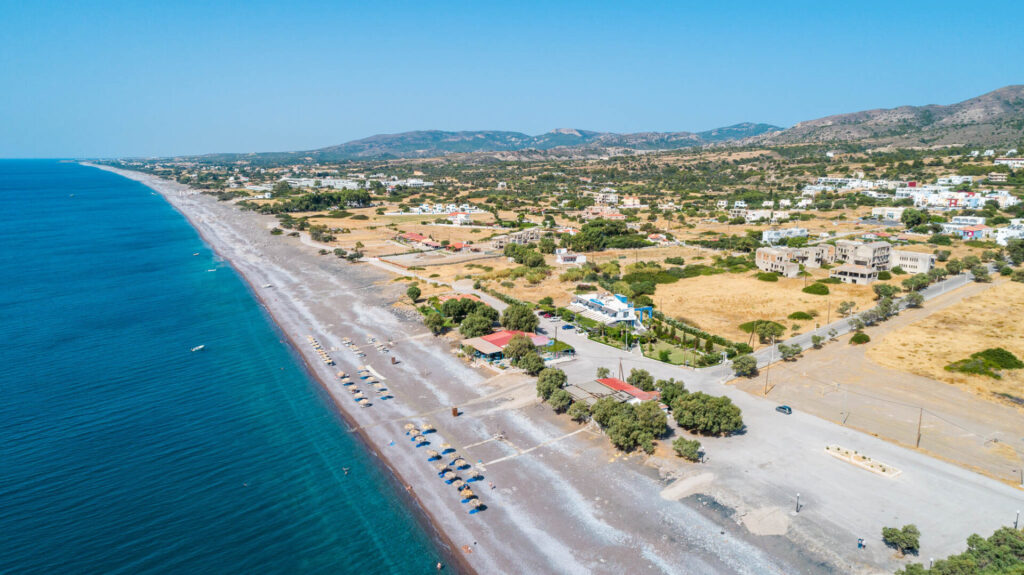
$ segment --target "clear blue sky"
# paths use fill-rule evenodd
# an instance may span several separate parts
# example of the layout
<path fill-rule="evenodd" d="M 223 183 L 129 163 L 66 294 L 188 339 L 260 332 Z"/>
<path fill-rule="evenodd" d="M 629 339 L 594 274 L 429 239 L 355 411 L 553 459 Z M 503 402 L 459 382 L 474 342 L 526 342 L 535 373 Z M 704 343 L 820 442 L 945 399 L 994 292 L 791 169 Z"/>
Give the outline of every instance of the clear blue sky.
<path fill-rule="evenodd" d="M 748 120 L 785 125 L 830 114 L 906 104 L 953 103 L 1006 85 L 1024 82 L 1024 19 L 1019 2 L 783 2 L 516 2 L 504 7 L 484 2 L 217 2 L 63 2 L 0 0 L 0 157 L 58 157 L 154 155 L 311 149 L 371 135 L 421 129 L 503 129 L 536 134 L 562 126 L 604 131 L 698 131 Z"/>

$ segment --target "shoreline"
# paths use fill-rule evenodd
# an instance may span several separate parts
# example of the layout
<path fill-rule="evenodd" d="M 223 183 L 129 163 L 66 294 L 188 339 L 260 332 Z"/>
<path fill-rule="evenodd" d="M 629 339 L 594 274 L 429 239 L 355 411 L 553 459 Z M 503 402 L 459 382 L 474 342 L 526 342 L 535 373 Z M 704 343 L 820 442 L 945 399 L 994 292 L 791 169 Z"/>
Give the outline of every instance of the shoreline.
<path fill-rule="evenodd" d="M 474 575 L 478 573 L 463 555 L 458 553 L 458 546 L 443 529 L 402 475 L 387 459 L 379 448 L 375 446 L 366 432 L 342 407 L 338 397 L 331 390 L 328 384 L 305 356 L 294 336 L 282 327 L 281 319 L 276 316 L 272 307 L 256 288 L 252 278 L 245 273 L 207 236 L 191 215 L 184 211 L 169 198 L 164 190 L 150 186 L 140 178 L 132 177 L 135 173 L 90 163 L 81 163 L 83 165 L 107 171 L 138 182 L 159 194 L 175 211 L 181 215 L 196 232 L 207 247 L 230 266 L 242 281 L 272 325 L 272 329 L 287 341 L 290 353 L 294 356 L 303 372 L 316 383 L 332 406 L 332 411 L 342 419 L 346 426 L 343 431 L 353 436 L 388 479 L 389 486 L 402 501 L 415 520 L 439 549 L 445 572 Z"/>
<path fill-rule="evenodd" d="M 559 417 L 536 398 L 534 380 L 517 373 L 493 373 L 469 367 L 452 354 L 448 340 L 432 337 L 417 319 L 395 310 L 405 288 L 392 270 L 375 265 L 351 264 L 319 254 L 308 238 L 271 237 L 274 217 L 247 212 L 182 184 L 145 173 L 95 166 L 141 183 L 163 197 L 241 277 L 294 351 L 330 398 L 349 431 L 355 431 L 400 487 L 413 486 L 404 499 L 450 564 L 468 572 L 662 573 L 889 573 L 903 566 L 886 549 L 877 533 L 895 513 L 922 526 L 922 549 L 941 557 L 961 551 L 970 532 L 989 532 L 1000 524 L 1001 510 L 1024 502 L 1018 491 L 923 454 L 801 412 L 779 421 L 773 403 L 721 383 L 717 372 L 680 369 L 601 346 L 570 332 L 563 338 L 577 349 L 577 360 L 560 365 L 572 380 L 592 378 L 596 365 L 647 368 L 656 378 L 683 378 L 688 390 L 727 396 L 742 409 L 749 433 L 727 438 L 700 437 L 709 456 L 700 466 L 678 461 L 668 447 L 672 432 L 654 456 L 614 451 L 603 432 Z M 492 487 L 475 486 L 489 511 L 471 516 L 419 451 L 403 441 L 405 423 L 438 423 L 436 441 L 449 443 L 470 462 L 478 461 Z M 820 453 L 822 444 L 839 443 L 900 467 L 905 473 L 896 481 L 866 477 Z M 375 401 L 370 409 L 356 409 L 335 371 L 373 368 L 394 394 L 390 401 Z M 339 365 L 327 368 L 302 341 L 305 334 L 315 334 Z M 387 341 L 399 364 L 390 364 L 367 343 L 371 335 Z M 957 501 L 987 511 L 964 522 Z M 356 358 L 341 343 L 350 338 L 370 357 Z M 795 493 L 804 493 L 799 512 L 792 512 Z M 862 550 L 849 543 L 865 536 L 870 545 Z M 462 416 L 448 417 L 451 406 L 459 406 Z"/>

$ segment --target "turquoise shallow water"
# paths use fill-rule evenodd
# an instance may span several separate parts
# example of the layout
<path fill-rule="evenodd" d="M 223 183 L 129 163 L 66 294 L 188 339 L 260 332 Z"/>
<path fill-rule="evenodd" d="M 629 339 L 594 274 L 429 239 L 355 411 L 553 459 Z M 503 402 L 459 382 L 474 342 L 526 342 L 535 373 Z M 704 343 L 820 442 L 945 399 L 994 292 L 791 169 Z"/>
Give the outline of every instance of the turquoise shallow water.
<path fill-rule="evenodd" d="M 402 504 L 387 476 L 349 434 L 318 385 L 308 377 L 238 276 L 205 247 L 192 227 L 162 199 L 140 184 L 100 170 L 54 161 L 0 161 L 0 446 L 0 573 L 432 573 L 439 551 Z M 201 344 L 207 349 L 191 354 L 190 347 Z"/>

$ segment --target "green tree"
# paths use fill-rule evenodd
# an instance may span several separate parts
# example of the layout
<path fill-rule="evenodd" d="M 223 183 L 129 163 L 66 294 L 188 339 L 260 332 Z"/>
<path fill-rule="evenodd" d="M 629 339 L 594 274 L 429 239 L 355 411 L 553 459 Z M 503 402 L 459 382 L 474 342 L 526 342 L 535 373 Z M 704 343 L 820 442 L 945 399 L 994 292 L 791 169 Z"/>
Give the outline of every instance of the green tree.
<path fill-rule="evenodd" d="M 675 399 L 687 393 L 684 385 L 682 381 L 677 381 L 673 378 L 668 380 L 658 380 L 655 384 L 661 395 L 660 398 L 664 404 L 671 406 Z"/>
<path fill-rule="evenodd" d="M 811 339 L 812 345 L 815 349 L 820 349 L 823 345 L 825 338 L 819 335 L 812 335 Z"/>
<path fill-rule="evenodd" d="M 964 269 L 964 265 L 960 260 L 956 259 L 950 259 L 947 263 L 946 268 L 949 273 L 953 275 L 957 275 L 961 273 Z"/>
<path fill-rule="evenodd" d="M 911 308 L 917 308 L 921 307 L 924 301 L 924 298 L 922 294 L 918 292 L 912 292 L 906 295 L 903 299 L 907 306 Z"/>
<path fill-rule="evenodd" d="M 421 294 L 421 290 L 415 285 L 410 285 L 405 294 L 410 298 L 410 300 L 414 303 L 417 301 Z"/>
<path fill-rule="evenodd" d="M 699 441 L 686 439 L 685 437 L 680 437 L 673 441 L 672 445 L 675 452 L 678 456 L 691 461 L 700 461 L 700 455 L 701 445 Z"/>
<path fill-rule="evenodd" d="M 903 525 L 903 528 L 885 527 L 882 530 L 882 539 L 888 545 L 898 550 L 902 556 L 909 552 L 916 552 L 919 548 L 919 543 L 920 533 L 917 527 L 913 524 Z"/>
<path fill-rule="evenodd" d="M 740 408 L 734 405 L 728 397 L 721 396 L 717 397 L 708 395 L 701 392 L 696 392 L 688 394 L 676 399 L 672 409 L 673 415 L 680 427 L 695 432 L 712 435 L 728 434 L 744 427 Z"/>
<path fill-rule="evenodd" d="M 538 397 L 547 400 L 555 391 L 560 390 L 565 386 L 567 379 L 566 375 L 562 370 L 555 368 L 544 368 L 538 375 L 537 387 Z"/>
<path fill-rule="evenodd" d="M 925 224 L 928 220 L 927 214 L 919 210 L 912 208 L 906 208 L 901 217 L 901 222 L 908 228 L 913 228 Z"/>
<path fill-rule="evenodd" d="M 735 358 L 733 361 L 733 367 L 734 371 L 737 376 L 746 377 L 752 376 L 757 374 L 757 361 L 755 357 L 751 355 L 744 355 Z"/>
<path fill-rule="evenodd" d="M 851 314 L 855 310 L 857 306 L 856 302 L 852 301 L 844 301 L 839 304 L 838 308 L 838 312 L 840 316 L 845 317 Z"/>
<path fill-rule="evenodd" d="M 438 335 L 444 332 L 445 328 L 445 319 L 441 313 L 431 312 L 424 317 L 424 323 L 434 335 Z"/>
<path fill-rule="evenodd" d="M 552 393 L 548 400 L 553 409 L 557 413 L 563 413 L 570 408 L 573 403 L 572 398 L 568 392 L 563 389 L 558 389 Z"/>
<path fill-rule="evenodd" d="M 884 297 L 891 297 L 898 293 L 900 289 L 895 286 L 887 284 L 876 284 L 871 287 L 876 295 L 876 299 L 880 299 Z M 909 280 L 904 280 L 905 282 Z"/>
<path fill-rule="evenodd" d="M 596 371 L 596 379 L 602 379 L 610 377 L 610 370 L 605 367 L 598 367 Z"/>
<path fill-rule="evenodd" d="M 568 408 L 568 414 L 572 420 L 579 423 L 583 423 L 590 419 L 590 408 L 585 402 L 579 401 L 581 402 L 575 402 Z"/>
<path fill-rule="evenodd" d="M 767 343 L 773 339 L 781 336 L 785 331 L 785 327 L 775 322 L 767 321 L 757 322 L 754 331 L 758 336 L 761 343 Z"/>
<path fill-rule="evenodd" d="M 492 329 L 492 320 L 478 313 L 472 313 L 465 318 L 459 325 L 459 332 L 465 338 L 470 338 L 479 337 L 491 333 Z"/>
<path fill-rule="evenodd" d="M 510 339 L 503 350 L 503 355 L 514 363 L 528 354 L 534 352 L 535 347 L 530 339 L 524 335 L 516 335 Z"/>
<path fill-rule="evenodd" d="M 512 304 L 507 307 L 501 317 L 501 325 L 511 330 L 515 330 L 527 332 L 534 332 L 538 325 L 539 321 L 537 317 L 529 306 L 525 304 Z"/>
<path fill-rule="evenodd" d="M 531 352 L 517 361 L 516 366 L 522 369 L 530 375 L 537 375 L 545 366 L 544 361 L 537 353 Z"/>
<path fill-rule="evenodd" d="M 788 345 L 786 344 L 780 344 L 778 347 L 781 358 L 785 361 L 787 361 L 796 357 L 802 352 L 801 346 L 797 344 Z"/>
<path fill-rule="evenodd" d="M 667 349 L 662 349 L 658 351 L 658 356 L 659 360 L 666 363 L 670 362 L 670 351 Z"/>
<path fill-rule="evenodd" d="M 1006 250 L 1007 255 L 1016 267 L 1024 263 L 1024 239 L 1015 239 L 1017 238 L 1008 240 Z"/>
<path fill-rule="evenodd" d="M 628 383 L 644 391 L 652 391 L 655 389 L 653 376 L 647 371 L 642 369 L 632 368 L 627 379 Z"/>
<path fill-rule="evenodd" d="M 974 282 L 985 283 L 991 282 L 991 278 L 988 271 L 988 267 L 978 264 L 980 265 L 976 265 L 970 269 L 971 273 L 974 277 Z"/>

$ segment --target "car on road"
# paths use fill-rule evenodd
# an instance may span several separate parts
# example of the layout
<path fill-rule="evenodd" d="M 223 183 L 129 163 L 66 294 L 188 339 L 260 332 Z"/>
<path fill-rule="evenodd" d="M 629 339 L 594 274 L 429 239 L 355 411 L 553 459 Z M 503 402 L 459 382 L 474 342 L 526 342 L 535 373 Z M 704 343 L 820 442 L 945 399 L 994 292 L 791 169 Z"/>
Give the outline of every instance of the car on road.
<path fill-rule="evenodd" d="M 576 328 L 572 325 L 570 324 L 566 324 L 562 326 L 561 329 L 566 330 L 572 330 Z"/>
<path fill-rule="evenodd" d="M 792 413 L 792 409 L 790 406 L 786 405 L 780 405 L 775 408 L 776 411 L 788 415 Z"/>

